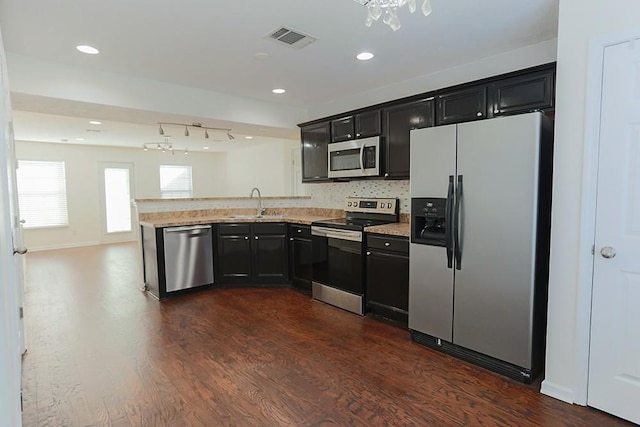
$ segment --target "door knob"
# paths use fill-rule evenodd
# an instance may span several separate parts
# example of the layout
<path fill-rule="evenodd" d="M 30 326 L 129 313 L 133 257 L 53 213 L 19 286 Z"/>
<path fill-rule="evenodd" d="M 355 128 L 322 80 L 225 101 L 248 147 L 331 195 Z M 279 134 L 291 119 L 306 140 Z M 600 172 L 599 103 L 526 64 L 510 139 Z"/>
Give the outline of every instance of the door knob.
<path fill-rule="evenodd" d="M 15 248 L 13 249 L 13 253 L 14 255 L 17 254 L 23 255 L 27 253 L 27 248 L 22 246 L 22 247 Z"/>
<path fill-rule="evenodd" d="M 615 249 L 609 246 L 606 246 L 601 249 L 601 254 L 604 258 L 609 259 L 613 258 L 616 256 L 616 252 Z"/>

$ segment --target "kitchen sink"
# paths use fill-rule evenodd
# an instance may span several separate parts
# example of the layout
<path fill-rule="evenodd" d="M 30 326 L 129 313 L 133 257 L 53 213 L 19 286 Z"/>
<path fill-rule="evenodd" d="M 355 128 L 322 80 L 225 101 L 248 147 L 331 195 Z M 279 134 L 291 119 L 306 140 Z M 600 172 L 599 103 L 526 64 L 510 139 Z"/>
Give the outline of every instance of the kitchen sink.
<path fill-rule="evenodd" d="M 260 216 L 256 215 L 232 215 L 228 217 L 234 219 L 282 219 L 284 215 L 264 215 Z"/>

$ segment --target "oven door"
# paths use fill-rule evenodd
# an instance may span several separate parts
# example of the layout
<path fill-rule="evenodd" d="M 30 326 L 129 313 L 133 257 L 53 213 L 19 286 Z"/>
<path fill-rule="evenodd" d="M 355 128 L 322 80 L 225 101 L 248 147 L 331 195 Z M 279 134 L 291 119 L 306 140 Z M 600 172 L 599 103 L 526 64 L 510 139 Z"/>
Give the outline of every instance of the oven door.
<path fill-rule="evenodd" d="M 362 139 L 329 144 L 328 153 L 328 177 L 332 178 L 353 177 L 380 176 L 380 137 L 371 137 Z"/>
<path fill-rule="evenodd" d="M 362 236 L 362 232 L 358 231 L 336 229 L 327 227 L 311 226 L 312 238 L 312 252 L 313 256 L 312 277 L 314 282 L 354 294 L 363 295 L 364 288 L 363 281 Z"/>

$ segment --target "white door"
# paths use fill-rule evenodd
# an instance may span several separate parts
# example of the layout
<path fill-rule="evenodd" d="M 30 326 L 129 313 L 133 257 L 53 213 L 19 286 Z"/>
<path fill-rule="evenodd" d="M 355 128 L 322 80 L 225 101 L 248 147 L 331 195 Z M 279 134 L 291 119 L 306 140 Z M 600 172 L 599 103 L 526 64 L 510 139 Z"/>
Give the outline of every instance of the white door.
<path fill-rule="evenodd" d="M 592 406 L 636 423 L 640 423 L 640 39 L 633 42 L 610 46 L 605 49 L 602 90 L 601 122 L 595 239 L 590 359 L 589 368 L 588 405 Z"/>
<path fill-rule="evenodd" d="M 129 163 L 100 163 L 99 167 L 101 192 L 102 242 L 118 242 L 135 240 L 136 236 L 134 230 L 133 222 L 134 216 L 132 201 L 134 197 L 133 172 L 133 164 Z"/>
<path fill-rule="evenodd" d="M 1 35 L 0 36 L 0 379 L 0 419 L 7 425 L 21 425 L 20 404 L 20 354 L 24 346 L 24 325 L 19 315 L 19 309 L 22 299 L 22 257 L 14 251 L 22 245 L 21 228 L 18 215 L 15 179 L 15 164 L 13 135 L 11 123 L 11 116 L 5 59 Z"/>

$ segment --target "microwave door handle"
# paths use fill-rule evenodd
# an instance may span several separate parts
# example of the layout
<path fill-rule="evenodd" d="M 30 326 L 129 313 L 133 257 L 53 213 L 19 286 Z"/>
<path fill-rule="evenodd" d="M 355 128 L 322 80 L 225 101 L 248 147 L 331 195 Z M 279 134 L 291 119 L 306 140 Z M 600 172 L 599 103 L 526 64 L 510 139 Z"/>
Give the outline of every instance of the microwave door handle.
<path fill-rule="evenodd" d="M 364 156 L 365 150 L 365 145 L 363 142 L 360 148 L 360 168 L 363 175 L 365 174 Z"/>

